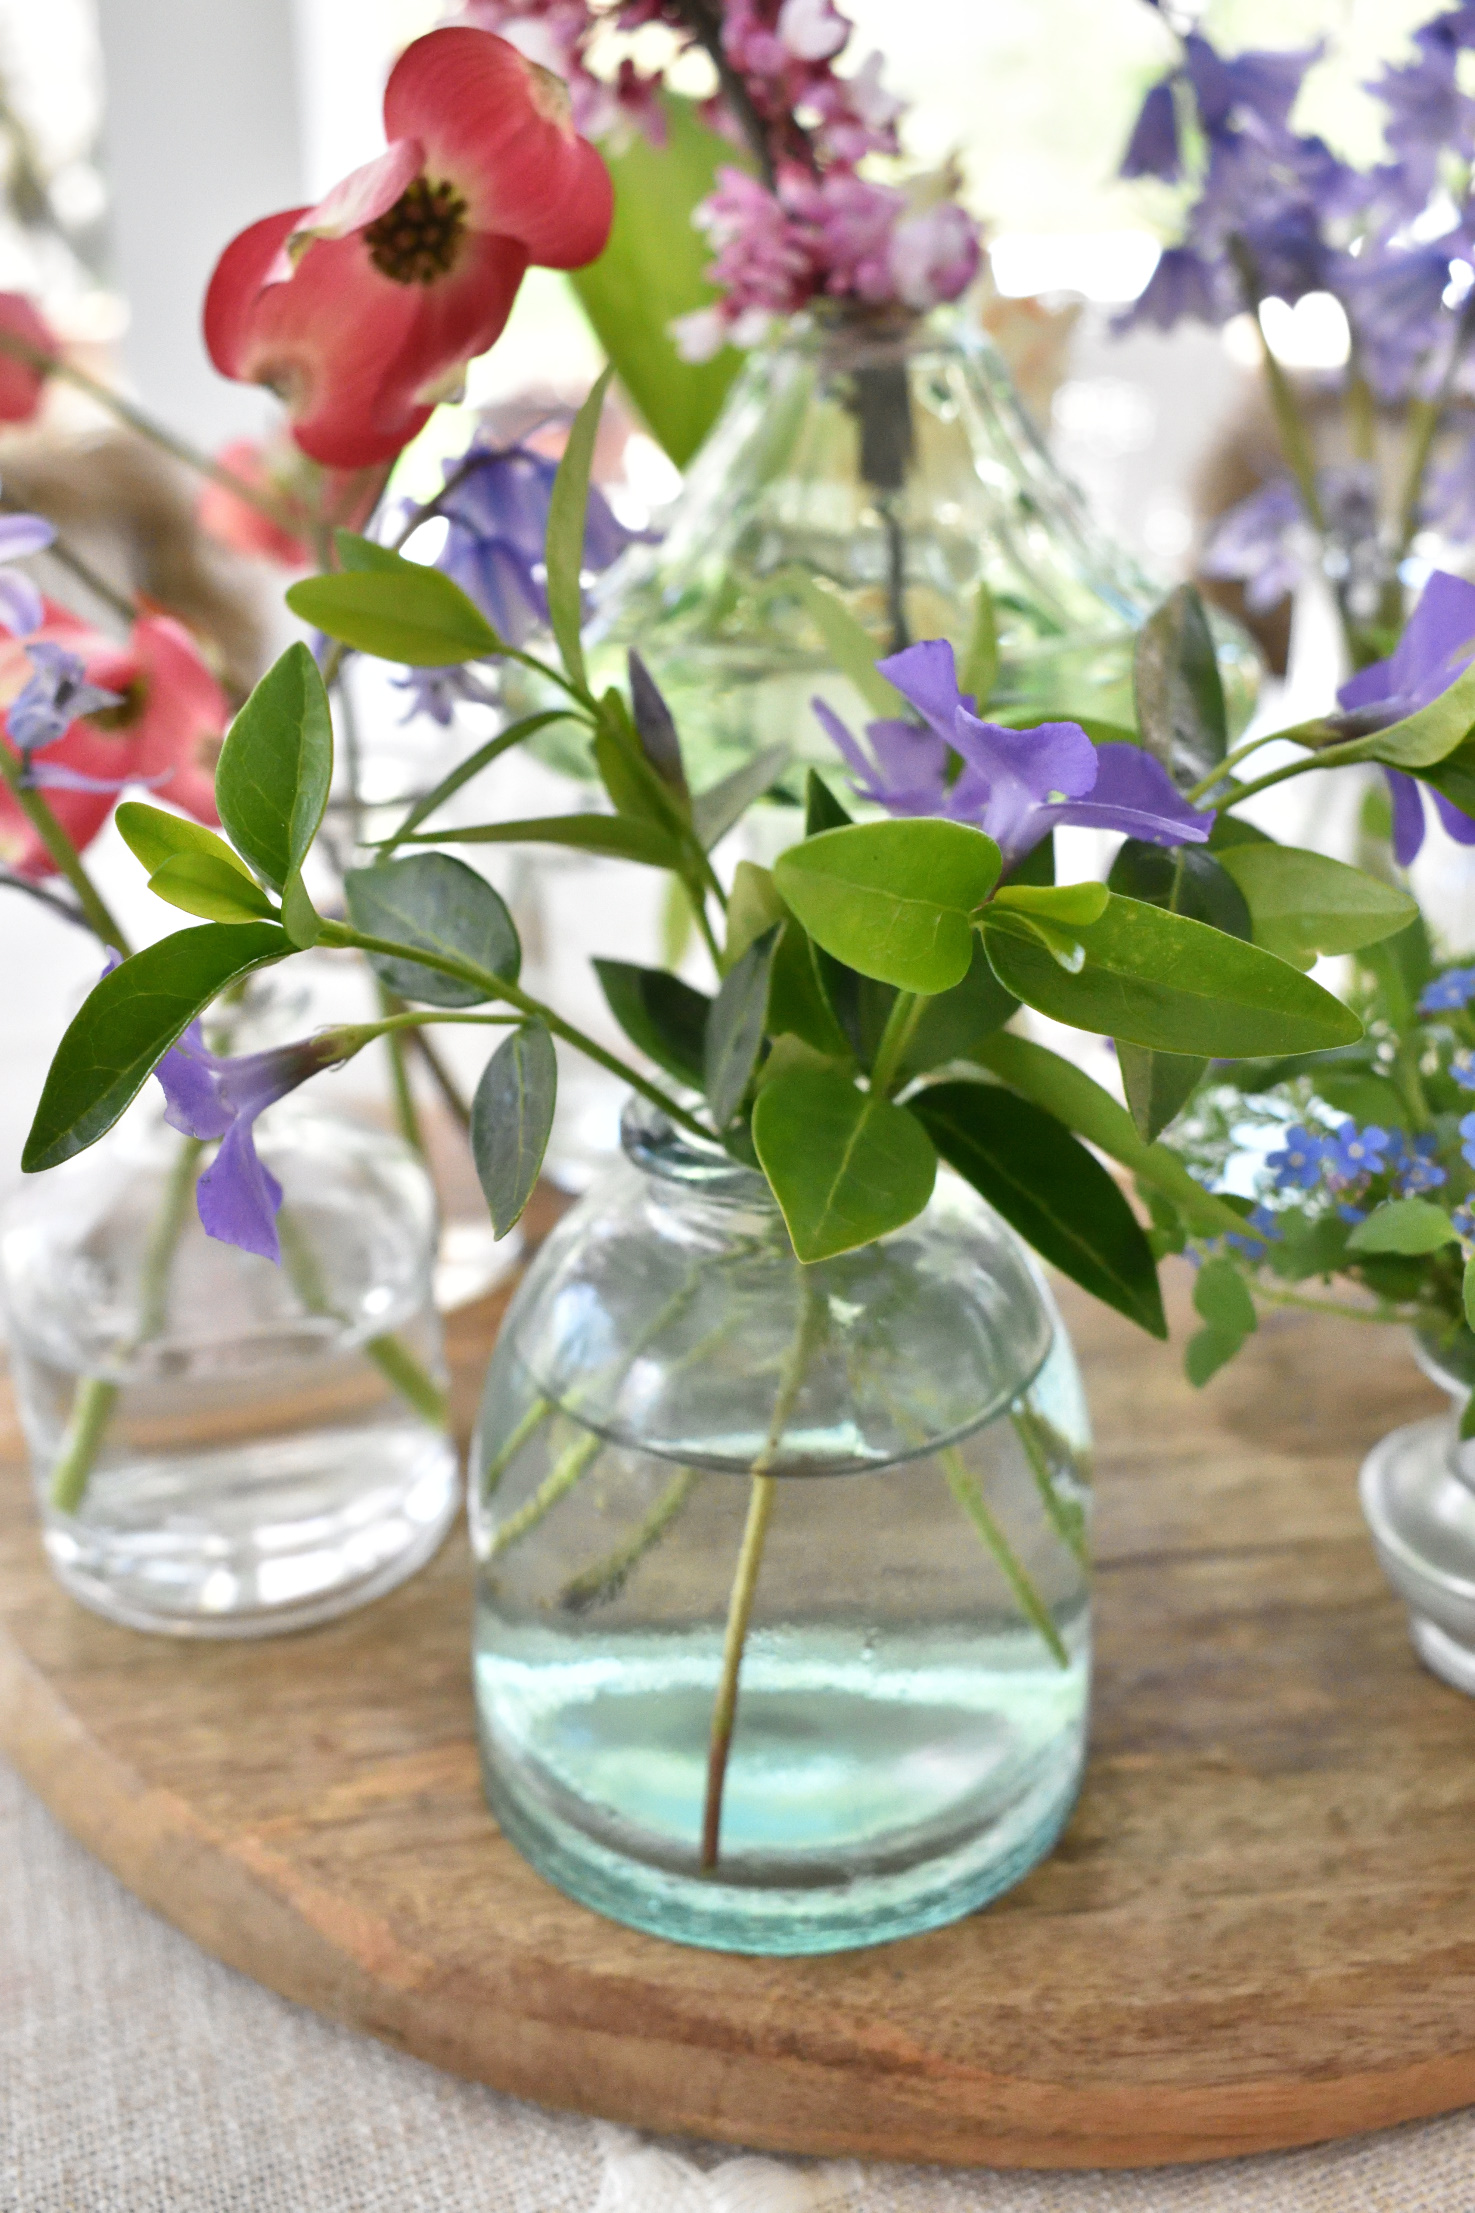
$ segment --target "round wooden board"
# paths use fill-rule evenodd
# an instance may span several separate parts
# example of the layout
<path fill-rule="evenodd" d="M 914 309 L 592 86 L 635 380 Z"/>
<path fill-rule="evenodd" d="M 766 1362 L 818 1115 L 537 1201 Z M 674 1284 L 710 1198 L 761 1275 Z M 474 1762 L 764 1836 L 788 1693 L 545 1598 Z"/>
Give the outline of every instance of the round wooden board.
<path fill-rule="evenodd" d="M 1388 1426 L 1430 1410 L 1434 1399 L 1393 1333 L 1296 1315 L 1267 1324 L 1231 1373 L 1197 1396 L 1179 1378 L 1176 1356 L 1083 1300 L 1066 1298 L 1091 1388 L 1099 1441 L 1099 1680 L 1089 1781 L 1060 1850 L 1012 1894 L 959 1926 L 858 1954 L 771 1963 L 695 1952 L 610 1925 L 547 1887 L 501 1839 L 479 1796 L 467 1670 L 468 1556 L 459 1536 L 408 1588 L 325 1630 L 256 1644 L 181 1644 L 115 1629 L 75 1607 L 51 1581 L 38 1549 L 13 1423 L 0 1440 L 0 1743 L 58 1816 L 144 1899 L 215 1954 L 288 1996 L 447 2068 L 530 2098 L 661 2130 L 791 2151 L 958 2163 L 1078 2168 L 1202 2159 L 1355 2133 L 1475 2101 L 1475 1705 L 1419 1670 L 1358 1518 L 1354 1482 L 1360 1454 Z M 463 1315 L 453 1332 L 463 1417 L 469 1414 L 496 1307 Z"/>

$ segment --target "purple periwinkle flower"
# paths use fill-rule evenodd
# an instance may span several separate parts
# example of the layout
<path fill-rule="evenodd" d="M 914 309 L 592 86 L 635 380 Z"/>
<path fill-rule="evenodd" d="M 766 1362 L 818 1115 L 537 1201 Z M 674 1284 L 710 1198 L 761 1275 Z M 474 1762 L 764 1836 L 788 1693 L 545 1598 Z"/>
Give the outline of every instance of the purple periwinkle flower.
<path fill-rule="evenodd" d="M 1475 998 L 1475 967 L 1448 969 L 1432 980 L 1422 993 L 1417 1004 L 1418 1012 L 1427 1016 L 1462 1010 Z"/>
<path fill-rule="evenodd" d="M 1176 181 L 1181 174 L 1181 159 L 1174 93 L 1174 77 L 1170 76 L 1151 88 L 1145 97 L 1120 167 L 1120 175 L 1126 180 L 1152 175 L 1165 181 Z"/>
<path fill-rule="evenodd" d="M 253 1126 L 261 1112 L 343 1056 L 343 1040 L 331 1033 L 233 1059 L 210 1053 L 196 1020 L 154 1070 L 166 1096 L 165 1120 L 174 1128 L 199 1140 L 220 1140 L 216 1158 L 198 1179 L 197 1204 L 200 1221 L 208 1236 L 279 1263 L 281 1256 L 276 1220 L 282 1201 L 281 1186 L 256 1155 Z"/>
<path fill-rule="evenodd" d="M 34 673 L 10 705 L 5 718 L 8 734 L 24 756 L 57 741 L 76 719 L 121 704 L 119 695 L 88 683 L 83 659 L 69 648 L 46 640 L 25 647 Z"/>
<path fill-rule="evenodd" d="M 1366 732 L 1387 727 L 1433 702 L 1475 659 L 1475 586 L 1447 572 L 1433 571 L 1391 657 L 1360 671 L 1337 692 L 1338 705 Z M 1393 809 L 1393 850 L 1399 866 L 1408 867 L 1421 849 L 1426 828 L 1420 783 L 1402 771 L 1385 768 Z M 1447 832 L 1461 844 L 1475 844 L 1475 822 L 1441 793 L 1429 793 Z"/>
<path fill-rule="evenodd" d="M 25 638 L 39 628 L 45 616 L 41 595 L 29 578 L 0 566 L 0 623 L 14 635 Z M 45 549 L 52 543 L 55 535 L 52 525 L 41 516 L 24 513 L 0 515 L 0 564 L 10 563 Z"/>
<path fill-rule="evenodd" d="M 823 701 L 813 701 L 816 714 L 850 767 L 860 794 L 897 815 L 934 815 L 977 825 L 998 844 L 1007 870 L 1059 823 L 1119 831 L 1150 842 L 1171 845 L 1207 840 L 1214 818 L 1187 805 L 1155 758 L 1130 743 L 1097 747 L 1077 724 L 1061 721 L 1022 731 L 982 720 L 974 711 L 974 699 L 959 692 L 952 646 L 944 639 L 917 644 L 876 664 L 923 718 L 924 729 L 895 719 L 868 724 L 870 756 Z M 962 764 L 949 781 L 955 758 Z"/>

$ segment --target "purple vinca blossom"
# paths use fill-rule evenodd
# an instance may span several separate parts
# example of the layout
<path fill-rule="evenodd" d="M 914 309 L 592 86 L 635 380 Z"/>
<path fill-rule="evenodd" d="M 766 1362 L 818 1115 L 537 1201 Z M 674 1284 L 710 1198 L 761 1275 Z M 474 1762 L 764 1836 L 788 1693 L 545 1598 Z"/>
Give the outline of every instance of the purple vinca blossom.
<path fill-rule="evenodd" d="M 1070 824 L 1122 832 L 1150 842 L 1171 845 L 1206 840 L 1214 817 L 1187 806 L 1156 759 L 1131 744 L 1095 746 L 1077 724 L 1062 721 L 1023 731 L 979 719 L 971 696 L 959 693 L 952 647 L 945 639 L 916 644 L 876 665 L 924 719 L 924 730 L 894 719 L 868 725 L 871 758 L 822 700 L 812 702 L 821 722 L 851 767 L 861 794 L 898 815 L 935 815 L 976 825 L 997 842 L 1007 869 L 1024 857 L 1056 825 Z M 963 764 L 952 781 L 948 780 L 953 755 Z"/>
<path fill-rule="evenodd" d="M 1125 179 L 1153 176 L 1171 183 L 1181 176 L 1181 158 L 1175 105 L 1174 78 L 1170 76 L 1151 88 L 1145 98 L 1122 161 L 1119 174 Z"/>
<path fill-rule="evenodd" d="M 1475 586 L 1444 571 L 1432 572 L 1392 656 L 1357 673 L 1337 693 L 1339 707 L 1356 718 L 1359 730 L 1371 731 L 1387 727 L 1433 702 L 1475 660 Z M 1408 867 L 1420 851 L 1426 831 L 1420 783 L 1401 770 L 1385 768 L 1393 809 L 1393 849 L 1398 865 Z M 1437 791 L 1430 791 L 1437 813 L 1450 835 L 1462 844 L 1475 844 L 1475 821 Z"/>
<path fill-rule="evenodd" d="M 0 623 L 15 636 L 27 637 L 39 628 L 45 616 L 41 595 L 29 578 L 0 566 Z M 54 541 L 53 526 L 41 516 L 21 513 L 0 516 L 0 564 L 10 563 L 45 549 Z"/>
<path fill-rule="evenodd" d="M 1288 119 L 1307 71 L 1321 57 L 1322 46 L 1300 51 L 1248 51 L 1231 58 L 1222 57 L 1199 33 L 1190 33 L 1184 43 L 1185 62 L 1204 127 L 1211 137 L 1223 133 L 1232 122 L 1243 121 L 1272 137 L 1287 133 Z"/>
<path fill-rule="evenodd" d="M 121 704 L 120 695 L 89 684 L 82 659 L 68 648 L 45 640 L 25 647 L 35 673 L 9 706 L 6 717 L 7 732 L 24 756 L 56 741 L 76 719 Z"/>
<path fill-rule="evenodd" d="M 165 1120 L 174 1128 L 201 1141 L 221 1140 L 216 1158 L 198 1180 L 197 1205 L 201 1223 L 208 1236 L 278 1263 L 281 1256 L 276 1220 L 282 1201 L 282 1188 L 256 1155 L 253 1124 L 264 1110 L 342 1056 L 341 1039 L 311 1038 L 234 1059 L 215 1056 L 205 1045 L 199 1021 L 195 1021 L 154 1070 L 166 1096 Z"/>

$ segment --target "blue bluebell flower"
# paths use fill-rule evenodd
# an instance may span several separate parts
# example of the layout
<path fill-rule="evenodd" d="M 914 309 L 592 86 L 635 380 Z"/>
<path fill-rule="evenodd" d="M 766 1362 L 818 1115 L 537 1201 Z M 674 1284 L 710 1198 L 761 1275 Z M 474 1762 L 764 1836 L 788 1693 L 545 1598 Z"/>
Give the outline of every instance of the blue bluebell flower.
<path fill-rule="evenodd" d="M 1286 1132 L 1282 1149 L 1268 1156 L 1266 1165 L 1274 1175 L 1277 1188 L 1310 1190 L 1318 1184 L 1330 1147 L 1327 1139 L 1303 1125 L 1297 1125 Z"/>

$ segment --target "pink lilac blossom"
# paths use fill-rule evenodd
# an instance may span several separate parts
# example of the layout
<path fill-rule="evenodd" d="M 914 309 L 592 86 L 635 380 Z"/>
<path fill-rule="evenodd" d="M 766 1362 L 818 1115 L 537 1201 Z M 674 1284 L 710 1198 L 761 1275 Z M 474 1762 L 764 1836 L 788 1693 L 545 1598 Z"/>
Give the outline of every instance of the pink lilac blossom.
<path fill-rule="evenodd" d="M 715 250 L 707 275 L 722 297 L 674 326 L 678 346 L 688 360 L 706 360 L 728 342 L 747 347 L 761 341 L 771 322 L 823 296 L 879 306 L 894 302 L 919 312 L 959 296 L 973 280 L 982 258 L 975 225 L 956 201 L 916 207 L 904 192 L 861 176 L 857 167 L 870 156 L 898 154 L 897 124 L 906 104 L 886 88 L 878 52 L 843 73 L 853 27 L 834 0 L 727 0 L 707 12 L 720 18 L 721 60 L 740 81 L 750 107 L 749 127 L 762 133 L 769 184 L 733 167 L 720 172 L 717 188 L 695 214 Z M 576 128 L 595 139 L 636 124 L 658 143 L 663 135 L 659 74 L 641 75 L 627 56 L 613 77 L 595 73 L 593 47 L 608 32 L 629 33 L 658 22 L 674 35 L 679 52 L 700 41 L 695 9 L 678 0 L 466 0 L 459 19 L 496 33 L 568 82 Z M 712 105 L 713 120 L 737 143 L 744 136 L 739 120 L 721 96 Z"/>

